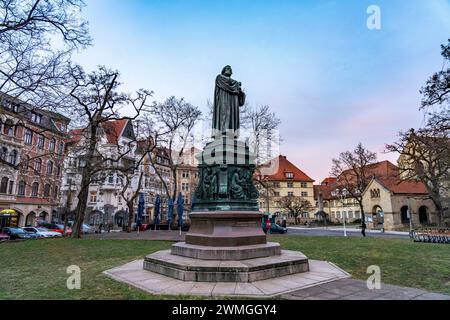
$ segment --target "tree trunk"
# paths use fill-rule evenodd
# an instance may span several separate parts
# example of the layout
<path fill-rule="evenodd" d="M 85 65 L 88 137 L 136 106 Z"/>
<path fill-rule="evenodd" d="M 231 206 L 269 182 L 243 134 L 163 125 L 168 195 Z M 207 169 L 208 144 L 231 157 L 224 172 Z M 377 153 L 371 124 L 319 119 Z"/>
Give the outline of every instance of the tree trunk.
<path fill-rule="evenodd" d="M 89 178 L 87 174 L 83 171 L 82 183 L 82 187 L 78 196 L 78 201 L 77 206 L 75 212 L 75 219 L 74 224 L 72 228 L 72 238 L 81 238 L 82 230 L 82 224 L 84 220 L 86 208 L 87 208 L 87 204 L 89 193 L 88 194 L 89 188 Z"/>
<path fill-rule="evenodd" d="M 133 201 L 129 201 L 128 203 L 127 201 L 128 213 L 129 211 L 128 220 L 127 232 L 130 233 L 132 231 L 131 228 L 134 217 L 134 210 Z"/>

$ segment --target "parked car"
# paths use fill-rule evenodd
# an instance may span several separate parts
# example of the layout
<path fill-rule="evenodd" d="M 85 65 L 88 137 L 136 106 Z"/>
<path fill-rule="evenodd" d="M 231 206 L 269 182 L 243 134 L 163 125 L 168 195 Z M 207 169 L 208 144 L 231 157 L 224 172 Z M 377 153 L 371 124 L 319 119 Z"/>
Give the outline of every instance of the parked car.
<path fill-rule="evenodd" d="M 3 233 L 7 234 L 8 235 L 10 240 L 27 239 L 36 239 L 38 236 L 34 234 L 30 233 L 27 232 L 20 228 L 17 228 L 7 227 L 3 229 Z"/>
<path fill-rule="evenodd" d="M 277 233 L 282 234 L 287 233 L 287 228 L 281 226 L 275 222 L 275 216 L 272 216 L 272 217 L 270 221 L 270 233 Z M 263 218 L 262 224 L 262 228 L 265 233 L 267 233 L 267 225 L 268 215 L 264 215 Z"/>
<path fill-rule="evenodd" d="M 64 231 L 64 226 L 65 225 L 61 224 L 44 223 L 40 225 L 43 227 L 49 230 L 50 231 L 57 232 L 63 235 Z M 67 236 L 71 236 L 72 232 L 72 229 L 68 227 L 66 227 L 66 234 Z"/>
<path fill-rule="evenodd" d="M 95 233 L 95 229 L 89 225 L 84 223 L 82 225 L 82 233 L 85 234 L 90 234 Z"/>
<path fill-rule="evenodd" d="M 62 237 L 62 234 L 58 232 L 52 231 L 49 230 L 49 229 L 42 227 L 25 227 L 21 229 L 25 230 L 27 232 L 35 234 L 39 237 L 42 238 L 49 238 Z"/>

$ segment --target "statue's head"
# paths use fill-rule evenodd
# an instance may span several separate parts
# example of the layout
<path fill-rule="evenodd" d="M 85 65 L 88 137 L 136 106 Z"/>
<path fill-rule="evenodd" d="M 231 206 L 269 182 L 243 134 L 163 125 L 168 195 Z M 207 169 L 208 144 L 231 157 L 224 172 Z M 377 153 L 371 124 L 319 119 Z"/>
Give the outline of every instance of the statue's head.
<path fill-rule="evenodd" d="M 231 77 L 232 73 L 232 69 L 231 66 L 227 65 L 228 66 L 225 66 L 222 70 L 221 74 L 228 77 Z"/>

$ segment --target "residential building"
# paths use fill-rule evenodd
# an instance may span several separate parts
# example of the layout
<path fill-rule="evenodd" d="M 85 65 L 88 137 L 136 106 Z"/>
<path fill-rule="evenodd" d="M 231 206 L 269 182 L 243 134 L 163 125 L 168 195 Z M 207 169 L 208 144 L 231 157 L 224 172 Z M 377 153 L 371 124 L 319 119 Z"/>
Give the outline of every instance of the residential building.
<path fill-rule="evenodd" d="M 282 207 L 280 203 L 281 198 L 290 196 L 300 198 L 307 201 L 311 204 L 311 208 L 302 212 L 302 217 L 306 219 L 312 218 L 314 214 L 313 205 L 314 207 L 314 188 L 313 186 L 314 180 L 304 172 L 288 160 L 286 156 L 281 155 L 267 163 L 263 164 L 257 171 L 255 175 L 255 185 L 259 192 L 259 206 L 261 212 L 273 214 L 284 214 L 291 218 L 292 216 L 287 209 Z M 261 170 L 264 168 L 268 170 Z"/>
<path fill-rule="evenodd" d="M 36 225 L 39 220 L 50 222 L 57 216 L 57 210 L 59 205 L 62 173 L 66 132 L 70 119 L 60 114 L 38 108 L 5 94 L 0 94 L 0 160 L 1 164 L 0 168 L 0 211 L 7 208 L 15 210 L 17 217 L 13 223 L 19 226 Z"/>
<path fill-rule="evenodd" d="M 185 151 L 184 151 L 181 157 L 178 162 L 177 171 L 177 190 L 182 193 L 183 198 L 184 210 L 188 213 L 192 211 L 192 203 L 194 196 L 198 183 L 198 161 L 196 157 L 197 155 L 201 154 L 201 150 L 194 147 L 192 147 Z"/>

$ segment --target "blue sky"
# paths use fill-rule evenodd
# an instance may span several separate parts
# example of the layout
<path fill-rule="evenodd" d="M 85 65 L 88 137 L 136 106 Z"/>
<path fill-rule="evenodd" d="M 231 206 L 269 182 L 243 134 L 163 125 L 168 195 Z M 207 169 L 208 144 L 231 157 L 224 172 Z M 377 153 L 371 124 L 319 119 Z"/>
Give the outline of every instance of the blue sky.
<path fill-rule="evenodd" d="M 215 77 L 224 65 L 231 64 L 235 78 L 242 82 L 250 104 L 257 105 L 268 104 L 282 120 L 280 132 L 282 138 L 281 153 L 318 181 L 329 174 L 332 159 L 341 152 L 352 148 L 360 141 L 369 148 L 380 153 L 379 158 L 395 161 L 397 156 L 382 154 L 384 144 L 395 140 L 397 131 L 423 125 L 423 114 L 418 111 L 420 103 L 419 89 L 431 74 L 441 68 L 440 44 L 445 43 L 450 36 L 450 1 L 446 0 L 307 0 L 303 1 L 279 0 L 210 0 L 88 0 L 84 15 L 89 21 L 95 45 L 74 58 L 89 70 L 101 64 L 120 70 L 125 88 L 130 91 L 141 88 L 155 90 L 155 100 L 161 100 L 172 95 L 183 97 L 205 110 L 206 101 L 212 98 Z M 381 8 L 382 30 L 370 30 L 366 27 L 367 7 L 374 4 Z"/>

